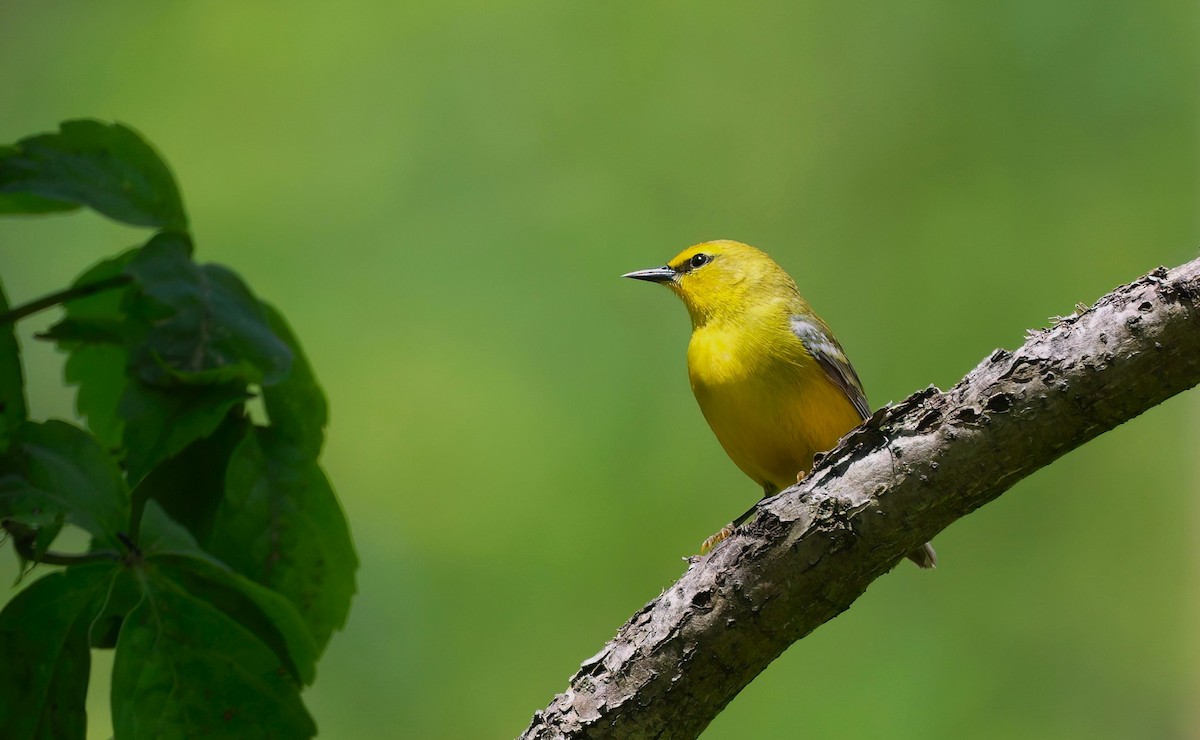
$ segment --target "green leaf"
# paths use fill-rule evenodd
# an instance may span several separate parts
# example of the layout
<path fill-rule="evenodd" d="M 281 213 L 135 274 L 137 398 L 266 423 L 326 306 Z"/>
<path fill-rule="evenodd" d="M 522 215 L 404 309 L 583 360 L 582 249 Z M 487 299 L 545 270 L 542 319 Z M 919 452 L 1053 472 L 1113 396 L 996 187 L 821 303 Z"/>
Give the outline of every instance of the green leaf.
<path fill-rule="evenodd" d="M 299 610 L 323 650 L 333 631 L 343 627 L 355 589 L 357 562 L 345 517 L 327 479 L 315 460 L 301 448 L 271 429 L 259 429 L 239 446 L 230 462 L 225 496 L 218 511 L 212 537 L 204 543 L 205 549 L 244 575 L 288 597 Z"/>
<path fill-rule="evenodd" d="M 94 618 L 89 629 L 89 642 L 92 648 L 105 649 L 115 648 L 121 626 L 126 615 L 140 603 L 143 597 L 138 571 L 127 566 L 118 568 Z"/>
<path fill-rule="evenodd" d="M 79 208 L 77 204 L 58 201 L 22 193 L 0 193 L 0 215 L 11 215 L 15 214 L 30 215 L 35 215 L 73 211 Z"/>
<path fill-rule="evenodd" d="M 64 522 L 64 508 L 60 506 L 47 506 L 47 499 L 54 495 L 35 487 L 18 474 L 9 473 L 0 477 L 0 514 L 7 528 L 15 522 L 34 529 L 52 526 L 60 527 Z"/>
<path fill-rule="evenodd" d="M 132 284 L 76 299 L 65 304 L 66 314 L 64 319 L 40 336 L 55 340 L 60 350 L 68 353 L 64 373 L 67 383 L 77 385 L 76 408 L 79 415 L 86 418 L 90 430 L 110 449 L 121 447 L 123 422 L 118 413 L 118 405 L 126 385 L 127 352 L 124 346 L 133 334 L 143 333 L 127 315 L 123 307 L 133 289 Z M 73 282 L 72 287 L 94 284 L 123 274 L 125 267 L 138 251 L 138 247 L 93 265 Z"/>
<path fill-rule="evenodd" d="M 76 298 L 65 304 L 66 316 L 77 321 L 95 321 L 117 323 L 123 322 L 126 314 L 123 305 L 132 289 L 132 285 L 126 285 Z M 91 266 L 74 280 L 71 287 L 76 288 L 91 285 L 116 278 L 124 273 L 128 265 L 138 254 L 143 247 L 139 246 L 127 250 L 114 257 L 102 260 Z"/>
<path fill-rule="evenodd" d="M 259 737 L 306 738 L 315 735 L 315 726 L 300 700 L 297 684 L 284 662 L 254 633 L 201 596 L 194 595 L 170 577 L 169 570 L 147 566 L 142 581 L 146 599 L 125 618 L 118 640 L 112 678 L 112 711 L 115 736 L 127 740 L 171 738 L 240 738 Z M 153 515 L 147 506 L 147 523 Z"/>
<path fill-rule="evenodd" d="M 249 431 L 250 425 L 244 414 L 233 412 L 228 414 L 215 431 L 209 436 L 193 441 L 178 454 L 167 459 L 152 468 L 132 492 L 135 526 L 146 501 L 156 501 L 173 520 L 183 525 L 198 539 L 208 539 L 220 500 L 224 497 L 227 466 L 232 453 Z"/>
<path fill-rule="evenodd" d="M 43 423 L 25 422 L 14 433 L 9 451 L 0 465 L 0 476 L 6 483 L 0 491 L 0 515 L 6 509 L 28 506 L 33 499 L 42 513 L 62 513 L 67 521 L 80 527 L 92 535 L 96 544 L 116 550 L 123 549 L 116 533 L 127 531 L 130 515 L 130 496 L 124 479 L 108 454 L 91 435 L 79 428 L 61 421 L 52 420 Z"/>
<path fill-rule="evenodd" d="M 146 507 L 139 541 L 148 563 L 152 564 L 158 574 L 169 578 L 193 595 L 216 607 L 250 631 L 272 649 L 296 679 L 306 684 L 313 681 L 318 650 L 314 640 L 296 609 L 287 599 L 239 574 L 201 549 L 186 528 L 171 519 L 156 502 L 150 501 Z"/>
<path fill-rule="evenodd" d="M 7 740 L 82 739 L 86 736 L 85 700 L 90 668 L 89 629 L 116 571 L 111 563 L 75 566 L 39 579 L 12 599 L 0 613 L 0 725 Z"/>
<path fill-rule="evenodd" d="M 129 331 L 125 321 L 107 320 L 80 320 L 67 317 L 45 331 L 37 334 L 35 338 L 55 341 L 62 346 L 87 343 L 116 345 L 122 343 Z"/>
<path fill-rule="evenodd" d="M 89 344 L 80 346 L 71 352 L 64 365 L 64 376 L 66 383 L 77 385 L 76 406 L 78 414 L 85 418 L 89 429 L 109 450 L 118 450 L 122 444 L 124 423 L 118 412 L 119 403 L 127 386 L 127 378 L 125 368 L 127 356 L 125 351 L 117 346 L 101 344 Z"/>
<path fill-rule="evenodd" d="M 13 325 L 9 323 L 0 326 L 0 451 L 6 448 L 12 432 L 27 416 L 27 408 L 19 345 L 16 338 Z M 0 313 L 8 311 L 10 307 L 2 285 L 0 285 Z"/>
<path fill-rule="evenodd" d="M 187 222 L 179 192 L 168 167 L 153 149 L 133 130 L 121 124 L 108 124 L 93 120 L 74 120 L 61 123 L 59 132 L 29 137 L 0 150 L 0 193 L 10 194 L 6 208 L 23 208 L 25 213 L 38 213 L 66 209 L 67 204 L 84 205 L 123 223 L 176 230 L 186 230 Z"/>
<path fill-rule="evenodd" d="M 324 428 L 327 422 L 327 401 L 293 332 L 281 314 L 272 306 L 264 302 L 262 307 L 270 328 L 289 348 L 293 358 L 291 371 L 285 379 L 270 385 L 264 384 L 262 388 L 264 403 L 272 427 L 315 459 L 323 446 Z"/>
<path fill-rule="evenodd" d="M 158 574 L 170 579 L 192 595 L 215 607 L 250 632 L 272 651 L 295 680 L 303 684 L 311 684 L 314 679 L 318 648 L 305 623 L 293 604 L 282 596 L 234 572 L 218 562 L 193 556 L 160 555 L 152 560 Z"/>
<path fill-rule="evenodd" d="M 147 501 L 138 532 L 138 546 L 143 555 L 147 558 L 164 555 L 188 555 L 219 564 L 221 562 L 202 550 L 188 529 L 170 517 L 157 501 Z"/>
<path fill-rule="evenodd" d="M 248 395 L 242 383 L 202 386 L 183 386 L 170 390 L 152 387 L 137 381 L 131 381 L 127 385 L 118 405 L 119 416 L 125 421 L 123 441 L 127 454 L 126 462 L 128 479 L 136 484 L 156 465 L 177 454 L 195 440 L 208 436 L 219 426 L 230 410 L 247 399 Z"/>
<path fill-rule="evenodd" d="M 66 507 L 54 500 L 52 495 L 34 487 L 19 475 L 10 473 L 0 477 L 0 522 L 5 530 L 17 543 L 17 553 L 23 565 L 27 564 L 31 567 L 49 548 L 63 527 L 66 516 Z M 32 552 L 32 562 L 26 559 L 26 552 Z M 17 577 L 18 584 L 25 574 L 24 570 Z M 10 467 L 6 460 L 5 467 Z"/>
<path fill-rule="evenodd" d="M 247 383 L 275 383 L 287 375 L 292 359 L 290 350 L 269 328 L 258 301 L 234 273 L 218 264 L 199 265 L 192 261 L 190 241 L 178 234 L 160 234 L 151 239 L 127 267 L 145 295 L 136 310 L 151 319 L 152 328 L 132 357 L 134 372 L 145 382 L 153 385 L 208 384 L 240 380 Z"/>

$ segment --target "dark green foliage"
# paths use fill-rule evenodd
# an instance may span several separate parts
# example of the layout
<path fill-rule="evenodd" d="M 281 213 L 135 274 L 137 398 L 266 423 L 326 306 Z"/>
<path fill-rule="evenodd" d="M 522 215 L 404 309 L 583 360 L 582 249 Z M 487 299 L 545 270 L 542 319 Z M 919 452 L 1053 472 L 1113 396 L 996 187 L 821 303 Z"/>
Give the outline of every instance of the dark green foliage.
<path fill-rule="evenodd" d="M 59 348 L 69 352 L 64 371 L 66 381 L 77 386 L 76 407 L 78 414 L 86 419 L 90 430 L 109 448 L 120 449 L 124 424 L 117 407 L 127 382 L 126 371 L 125 335 L 131 332 L 130 322 L 121 306 L 134 287 L 123 286 L 73 300 L 65 305 L 65 318 L 43 335 L 57 341 Z M 110 259 L 103 260 L 87 270 L 72 283 L 73 289 L 115 279 L 124 274 L 125 267 L 141 249 L 134 248 Z"/>
<path fill-rule="evenodd" d="M 18 739 L 84 737 L 86 728 L 84 706 L 90 662 L 89 631 L 93 617 L 114 575 L 112 565 L 80 565 L 41 578 L 15 597 L 0 613 L 0 652 L 5 661 L 0 677 L 0 722 L 7 738 Z"/>
<path fill-rule="evenodd" d="M 0 213 L 45 213 L 86 206 L 126 223 L 160 228 L 144 245 L 93 265 L 60 297 L 65 317 L 42 336 L 66 352 L 65 378 L 78 387 L 77 408 L 89 430 L 62 421 L 28 422 L 20 357 L 6 298 L 0 299 L 0 523 L 24 562 L 67 566 L 35 581 L 0 611 L 0 727 L 13 738 L 82 738 L 90 648 L 116 648 L 111 704 L 117 738 L 311 736 L 316 732 L 298 691 L 314 679 L 316 659 L 348 614 L 357 563 L 344 515 L 318 462 L 327 410 L 325 399 L 292 332 L 279 312 L 260 301 L 232 270 L 195 262 L 178 191 L 167 167 L 135 132 L 118 124 L 72 120 L 54 134 L 35 136 L 0 150 Z M 90 535 L 89 551 L 65 555 L 50 548 L 67 523 Z M 244 405 L 261 392 L 270 424 L 252 424 Z"/>
<path fill-rule="evenodd" d="M 51 420 L 44 423 L 25 422 L 15 431 L 2 466 L 5 489 L 0 498 L 0 510 L 8 520 L 20 516 L 19 511 L 7 508 L 10 501 L 18 508 L 30 508 L 37 514 L 53 513 L 58 519 L 76 525 L 92 536 L 94 545 L 115 551 L 120 545 L 118 534 L 126 528 L 130 513 L 128 489 L 124 478 L 111 457 L 89 433 L 64 422 Z M 24 523 L 37 527 L 37 521 L 25 519 Z"/>
<path fill-rule="evenodd" d="M 26 405 L 23 375 L 19 350 L 12 324 L 0 326 L 0 450 L 6 448 L 11 434 L 18 424 L 26 418 Z M 0 312 L 8 311 L 9 307 L 2 285 L 0 285 Z M 322 408 L 322 421 L 325 415 Z"/>
<path fill-rule="evenodd" d="M 258 429 L 244 440 L 230 460 L 225 496 L 221 501 L 213 529 L 215 536 L 206 542 L 206 548 L 243 574 L 287 596 L 301 612 L 319 645 L 324 647 L 333 632 L 343 626 L 353 588 L 351 577 L 357 566 L 344 517 L 328 480 L 312 456 L 273 429 Z"/>
<path fill-rule="evenodd" d="M 349 529 L 330 483 L 316 461 L 323 443 L 323 430 L 327 412 L 326 401 L 301 350 L 281 315 L 273 308 L 263 304 L 271 328 L 289 345 L 293 358 L 292 373 L 285 382 L 263 387 L 264 402 L 272 425 L 252 430 L 232 453 L 226 478 L 225 494 L 218 507 L 214 531 L 240 535 L 208 540 L 207 547 L 243 574 L 286 595 L 302 613 L 322 649 L 334 631 L 342 627 L 347 617 L 357 559 L 350 544 Z"/>
<path fill-rule="evenodd" d="M 297 682 L 310 683 L 314 677 L 318 649 L 313 637 L 293 607 L 276 592 L 258 585 L 235 572 L 199 547 L 189 532 L 166 515 L 156 502 L 150 501 L 144 512 L 139 540 L 146 562 L 158 576 L 171 579 L 194 595 L 199 596 L 253 633 L 275 652 L 279 662 Z"/>
<path fill-rule="evenodd" d="M 289 326 L 275 308 L 264 302 L 262 309 L 273 332 L 284 341 L 292 354 L 293 361 L 291 374 L 281 382 L 263 387 L 264 404 L 273 426 L 284 437 L 292 441 L 314 458 L 319 454 L 324 441 L 323 430 L 327 420 L 327 406 L 325 398 Z"/>
<path fill-rule="evenodd" d="M 134 348 L 131 357 L 137 377 L 149 385 L 170 386 L 179 384 L 204 385 L 231 382 L 274 384 L 285 378 L 291 366 L 291 351 L 270 331 L 258 302 L 234 273 L 218 265 L 198 265 L 192 261 L 190 240 L 177 234 L 160 234 L 151 239 L 126 266 L 126 273 L 132 276 L 141 290 L 134 292 L 131 311 L 147 318 L 147 331 Z"/>
<path fill-rule="evenodd" d="M 247 397 L 246 384 L 234 382 L 217 385 L 183 386 L 170 390 L 149 386 L 136 379 L 130 379 L 117 407 L 125 426 L 123 438 L 127 456 L 128 476 L 131 481 L 137 482 L 156 465 L 184 449 L 188 444 L 213 432 L 231 409 L 243 403 Z"/>
<path fill-rule="evenodd" d="M 127 616 L 117 644 L 112 687 L 112 714 L 117 738 L 184 738 L 311 737 L 316 729 L 300 701 L 295 681 L 281 668 L 278 658 L 258 638 L 201 598 L 170 579 L 153 572 L 146 580 L 147 598 Z"/>
<path fill-rule="evenodd" d="M 136 132 L 118 123 L 108 124 L 92 120 L 74 120 L 61 123 L 59 133 L 35 135 L 0 150 L 0 193 L 7 196 L 0 204 L 0 213 L 41 213 L 65 210 L 78 206 L 87 206 L 106 216 L 128 224 L 179 230 L 186 229 L 187 221 L 177 187 L 167 166 Z"/>
<path fill-rule="evenodd" d="M 208 436 L 195 440 L 176 455 L 155 466 L 140 482 L 133 491 L 134 523 L 140 522 L 141 510 L 148 501 L 156 501 L 169 517 L 188 529 L 194 538 L 204 542 L 210 537 L 217 510 L 225 494 L 228 463 L 234 449 L 246 435 L 250 424 L 239 411 L 230 412 L 216 430 Z"/>
<path fill-rule="evenodd" d="M 21 193 L 0 193 L 0 214 L 26 214 L 30 215 L 54 213 L 74 210 L 79 207 L 72 203 L 57 201 Z M 5 153 L 11 148 L 4 148 Z"/>

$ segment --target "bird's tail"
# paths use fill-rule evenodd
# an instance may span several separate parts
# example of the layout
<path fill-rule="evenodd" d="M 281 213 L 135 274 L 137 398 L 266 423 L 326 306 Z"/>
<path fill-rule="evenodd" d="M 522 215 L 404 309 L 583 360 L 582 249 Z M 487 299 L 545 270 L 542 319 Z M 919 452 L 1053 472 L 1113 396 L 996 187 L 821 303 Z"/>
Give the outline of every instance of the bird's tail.
<path fill-rule="evenodd" d="M 923 569 L 931 569 L 936 568 L 937 562 L 936 552 L 930 543 L 926 543 L 919 548 L 909 553 L 907 557 Z"/>

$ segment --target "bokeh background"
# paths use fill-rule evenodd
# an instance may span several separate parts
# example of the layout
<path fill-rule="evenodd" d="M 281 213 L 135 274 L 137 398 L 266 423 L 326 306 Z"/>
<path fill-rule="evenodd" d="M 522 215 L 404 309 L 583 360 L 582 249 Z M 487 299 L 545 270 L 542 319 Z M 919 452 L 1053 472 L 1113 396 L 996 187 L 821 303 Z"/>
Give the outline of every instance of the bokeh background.
<path fill-rule="evenodd" d="M 514 737 L 632 612 L 682 574 L 681 557 L 756 498 L 756 490 L 721 453 L 693 402 L 684 375 L 687 317 L 665 289 L 617 279 L 626 270 L 657 265 L 690 243 L 725 236 L 762 246 L 789 270 L 847 347 L 876 406 L 931 384 L 948 387 L 995 347 L 1017 347 L 1025 331 L 1157 266 L 1193 259 L 1200 244 L 1200 5 L 1172 0 L 1131 3 L 1061 2 L 573 2 L 92 2 L 68 1 L 0 5 L 0 141 L 9 142 L 81 115 L 125 121 L 142 131 L 164 154 L 180 179 L 203 259 L 230 264 L 291 319 L 333 403 L 325 462 L 342 499 L 363 565 L 348 627 L 334 639 L 305 698 L 325 739 Z M 877 583 L 851 610 L 790 649 L 720 715 L 705 738 L 1107 738 L 1200 736 L 1200 399 L 1193 390 L 1048 467 L 936 538 L 942 565 L 932 574 L 903 565 Z M 0 222 L 0 273 L 15 303 L 58 289 L 91 263 L 145 236 L 88 215 Z M 29 336 L 53 316 L 22 326 L 34 414 L 71 418 L 72 396 L 61 384 L 61 357 Z M 107 657 L 96 656 L 91 736 L 108 738 Z"/>

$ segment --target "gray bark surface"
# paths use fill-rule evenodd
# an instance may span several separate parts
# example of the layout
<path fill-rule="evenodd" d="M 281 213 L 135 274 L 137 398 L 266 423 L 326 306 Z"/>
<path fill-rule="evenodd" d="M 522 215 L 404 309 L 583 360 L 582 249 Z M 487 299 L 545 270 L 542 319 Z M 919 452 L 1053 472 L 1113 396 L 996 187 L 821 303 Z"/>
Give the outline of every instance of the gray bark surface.
<path fill-rule="evenodd" d="M 949 391 L 928 388 L 877 412 L 822 459 L 803 482 L 760 504 L 758 516 L 705 557 L 697 557 L 676 583 L 635 613 L 602 650 L 584 662 L 567 689 L 536 714 L 521 738 L 695 738 L 739 691 L 794 642 L 848 608 L 870 583 L 950 524 L 992 500 L 1026 476 L 1087 441 L 1200 382 L 1200 259 L 1171 270 L 1160 268 L 1043 329 L 1029 332 L 1027 342 L 1016 351 L 996 350 Z"/>

